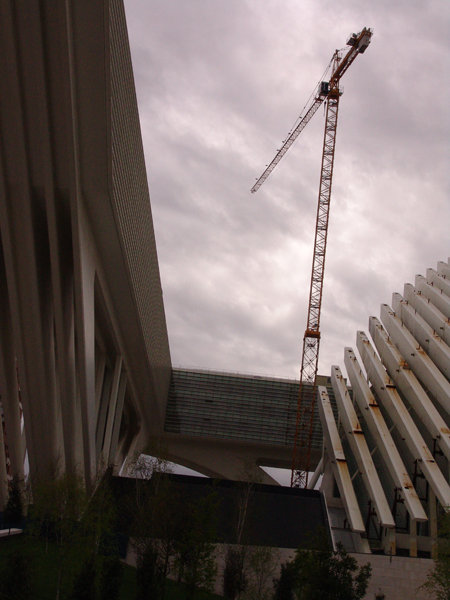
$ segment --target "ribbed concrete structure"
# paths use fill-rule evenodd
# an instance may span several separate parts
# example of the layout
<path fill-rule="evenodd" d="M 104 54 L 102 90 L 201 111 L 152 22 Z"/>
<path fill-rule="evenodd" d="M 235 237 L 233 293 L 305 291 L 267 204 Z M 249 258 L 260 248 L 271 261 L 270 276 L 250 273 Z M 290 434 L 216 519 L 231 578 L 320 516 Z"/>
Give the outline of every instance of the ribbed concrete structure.
<path fill-rule="evenodd" d="M 261 465 L 290 469 L 292 465 L 292 452 L 300 381 L 239 373 L 173 368 L 163 438 L 172 460 L 212 477 L 234 479 L 241 477 L 245 465 L 256 470 L 261 481 L 267 483 L 275 483 L 264 470 L 257 468 Z M 311 463 L 315 469 L 322 455 L 322 431 L 316 404 L 312 436 Z M 334 398 L 330 377 L 319 377 L 320 383 L 326 387 L 333 402 Z"/>
<path fill-rule="evenodd" d="M 388 554 L 432 557 L 437 535 L 438 514 L 450 508 L 449 462 L 450 458 L 450 358 L 449 335 L 450 313 L 450 265 L 439 261 L 437 270 L 428 269 L 425 276 L 417 275 L 415 285 L 405 284 L 403 296 L 394 292 L 391 306 L 382 304 L 380 318 L 369 317 L 370 340 L 365 332 L 357 332 L 356 347 L 360 358 L 351 347 L 344 350 L 344 362 L 352 392 L 351 397 L 338 366 L 332 366 L 331 377 L 339 411 L 338 420 L 332 415 L 327 390 L 321 386 L 319 407 L 325 440 L 322 489 L 325 494 L 335 538 L 343 540 L 350 549 L 366 552 L 378 550 Z"/>
<path fill-rule="evenodd" d="M 3 429 L 0 433 L 0 506 L 4 504 L 6 477 L 23 471 L 26 453 L 32 476 L 38 476 L 58 460 L 63 468 L 81 467 L 88 484 L 93 480 L 100 456 L 120 466 L 127 455 L 143 449 L 153 435 L 162 434 L 171 365 L 129 46 L 122 0 L 74 0 L 52 3 L 45 0 L 5 1 L 0 2 L 0 340 L 0 387 L 3 410 Z"/>

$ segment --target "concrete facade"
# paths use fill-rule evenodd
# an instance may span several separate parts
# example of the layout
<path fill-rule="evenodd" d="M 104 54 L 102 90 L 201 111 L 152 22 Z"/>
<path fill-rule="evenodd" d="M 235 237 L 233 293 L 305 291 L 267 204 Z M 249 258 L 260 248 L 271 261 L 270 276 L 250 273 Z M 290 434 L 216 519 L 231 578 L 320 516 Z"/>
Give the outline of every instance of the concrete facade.
<path fill-rule="evenodd" d="M 76 0 L 55 4 L 40 0 L 18 2 L 5 0 L 0 3 L 0 264 L 0 384 L 4 427 L 0 435 L 0 505 L 4 502 L 6 477 L 22 472 L 26 454 L 32 476 L 37 476 L 57 460 L 63 468 L 81 467 L 88 485 L 93 481 L 100 455 L 120 466 L 129 452 L 142 450 L 152 435 L 162 434 L 170 375 L 171 364 L 129 46 L 122 0 Z"/>

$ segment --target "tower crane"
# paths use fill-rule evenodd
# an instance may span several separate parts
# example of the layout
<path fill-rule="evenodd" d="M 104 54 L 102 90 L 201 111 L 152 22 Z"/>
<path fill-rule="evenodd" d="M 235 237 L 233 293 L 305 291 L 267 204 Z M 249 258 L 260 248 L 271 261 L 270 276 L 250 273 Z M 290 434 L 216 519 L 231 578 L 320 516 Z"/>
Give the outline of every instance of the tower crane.
<path fill-rule="evenodd" d="M 331 74 L 329 81 L 321 81 L 304 112 L 285 140 L 273 159 L 251 189 L 252 193 L 256 192 L 273 171 L 317 111 L 321 103 L 326 103 L 326 114 L 318 203 L 307 324 L 303 340 L 303 345 L 299 392 L 294 442 L 291 481 L 291 487 L 307 488 L 313 428 L 314 409 L 317 389 L 316 379 L 317 375 L 320 339 L 320 320 L 329 214 L 339 101 L 341 95 L 340 80 L 358 55 L 364 53 L 370 43 L 373 31 L 365 27 L 361 32 L 351 34 L 346 44 L 350 47 L 344 57 L 342 50 L 336 50 L 330 62 Z"/>

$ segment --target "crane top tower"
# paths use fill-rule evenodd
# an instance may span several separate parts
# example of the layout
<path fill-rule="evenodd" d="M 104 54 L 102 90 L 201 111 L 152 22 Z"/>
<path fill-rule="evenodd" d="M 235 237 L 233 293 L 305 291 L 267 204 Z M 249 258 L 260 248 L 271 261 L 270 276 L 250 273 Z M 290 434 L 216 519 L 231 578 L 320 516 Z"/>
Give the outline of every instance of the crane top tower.
<path fill-rule="evenodd" d="M 328 81 L 321 81 L 305 111 L 291 130 L 273 159 L 251 189 L 252 193 L 256 192 L 269 176 L 309 122 L 323 102 L 327 104 L 316 227 L 307 324 L 303 340 L 303 347 L 298 404 L 295 430 L 291 482 L 292 487 L 307 487 L 310 459 L 313 424 L 320 339 L 320 320 L 328 227 L 339 101 L 341 95 L 340 80 L 358 55 L 364 53 L 370 43 L 373 33 L 371 29 L 365 28 L 360 32 L 351 34 L 347 41 L 348 50 L 344 57 L 342 50 L 336 50 L 329 64 L 327 71 L 331 68 L 331 75 Z"/>

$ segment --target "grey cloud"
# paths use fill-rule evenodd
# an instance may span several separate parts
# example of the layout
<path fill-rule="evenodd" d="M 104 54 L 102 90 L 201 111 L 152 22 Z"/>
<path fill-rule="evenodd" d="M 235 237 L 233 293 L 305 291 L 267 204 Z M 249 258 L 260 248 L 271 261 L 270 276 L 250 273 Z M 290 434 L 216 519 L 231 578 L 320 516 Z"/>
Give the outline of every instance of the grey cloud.
<path fill-rule="evenodd" d="M 356 60 L 343 79 L 344 91 L 340 108 L 323 307 L 320 371 L 328 374 L 331 364 L 342 363 L 343 345 L 354 345 L 356 329 L 366 329 L 369 313 L 378 315 L 381 302 L 390 302 L 392 291 L 402 291 L 403 283 L 448 256 L 450 125 L 446 104 L 449 55 L 449 4 L 443 0 L 364 3 L 355 0 L 288 3 L 228 0 L 127 0 L 126 7 L 173 361 L 182 364 L 297 377 L 307 308 L 323 131 L 323 110 L 319 111 L 282 163 L 255 196 L 248 191 L 274 154 L 294 122 L 336 47 L 344 46 L 347 35 L 366 26 L 374 27 L 375 35 L 367 52 Z"/>

